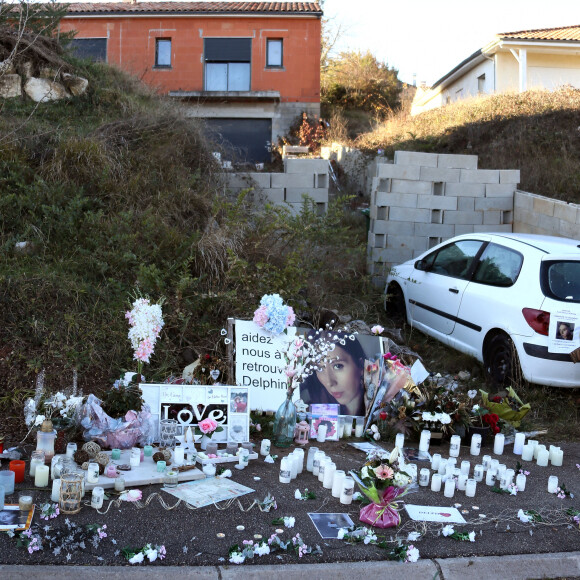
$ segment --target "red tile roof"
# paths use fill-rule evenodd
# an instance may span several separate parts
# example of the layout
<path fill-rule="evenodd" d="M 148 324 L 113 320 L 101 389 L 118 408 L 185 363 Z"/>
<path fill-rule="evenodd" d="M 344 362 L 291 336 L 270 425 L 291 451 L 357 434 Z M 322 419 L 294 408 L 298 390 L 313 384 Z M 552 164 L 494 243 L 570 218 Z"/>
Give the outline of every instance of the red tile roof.
<path fill-rule="evenodd" d="M 497 34 L 498 38 L 509 40 L 531 40 L 554 41 L 580 41 L 580 25 L 555 28 L 549 28 L 502 33 Z"/>
<path fill-rule="evenodd" d="M 245 14 L 302 15 L 322 15 L 322 10 L 317 2 L 258 2 L 250 1 L 228 2 L 115 2 L 83 3 L 69 4 L 68 14 L 81 15 L 114 14 L 212 14 L 218 15 L 227 14 Z"/>

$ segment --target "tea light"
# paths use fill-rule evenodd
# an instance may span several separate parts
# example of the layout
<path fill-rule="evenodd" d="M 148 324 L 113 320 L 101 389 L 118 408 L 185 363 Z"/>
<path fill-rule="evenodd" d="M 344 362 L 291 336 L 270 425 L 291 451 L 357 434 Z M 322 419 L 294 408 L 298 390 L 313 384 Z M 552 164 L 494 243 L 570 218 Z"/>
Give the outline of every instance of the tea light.
<path fill-rule="evenodd" d="M 125 480 L 123 477 L 119 477 L 115 479 L 114 487 L 115 491 L 119 492 L 123 492 L 125 489 Z"/>
<path fill-rule="evenodd" d="M 90 462 L 88 465 L 86 477 L 88 484 L 94 484 L 98 483 L 99 475 L 99 464 Z"/>
<path fill-rule="evenodd" d="M 497 433 L 494 440 L 494 448 L 493 450 L 494 454 L 498 455 L 502 455 L 504 450 L 505 438 L 504 434 L 500 433 Z"/>
<path fill-rule="evenodd" d="M 469 475 L 470 469 L 470 462 L 465 460 L 461 462 L 461 466 L 460 469 L 462 474 Z"/>
<path fill-rule="evenodd" d="M 61 480 L 56 478 L 53 482 L 51 494 L 51 501 L 57 503 L 59 502 L 60 498 L 60 490 Z"/>
<path fill-rule="evenodd" d="M 212 463 L 208 461 L 203 463 L 202 470 L 206 477 L 211 477 L 215 476 L 216 472 L 216 466 Z"/>
<path fill-rule="evenodd" d="M 436 492 L 440 492 L 442 483 L 442 476 L 438 473 L 434 474 L 433 475 L 431 481 L 431 491 Z"/>
<path fill-rule="evenodd" d="M 482 462 L 483 470 L 486 471 L 489 469 L 490 465 L 492 460 L 490 455 L 484 455 L 482 459 Z"/>
<path fill-rule="evenodd" d="M 289 484 L 291 480 L 291 460 L 287 457 L 283 457 L 281 460 L 280 466 L 279 479 L 280 483 Z"/>
<path fill-rule="evenodd" d="M 486 479 L 485 481 L 486 485 L 490 486 L 494 486 L 496 481 L 497 473 L 494 469 L 489 469 L 486 474 Z"/>
<path fill-rule="evenodd" d="M 429 469 L 425 468 L 420 469 L 419 478 L 419 485 L 425 487 L 429 485 L 430 473 Z"/>
<path fill-rule="evenodd" d="M 93 489 L 91 499 L 91 507 L 95 509 L 101 509 L 103 505 L 104 495 L 104 489 L 98 486 Z"/>
<path fill-rule="evenodd" d="M 438 471 L 441 460 L 441 455 L 437 453 L 436 453 L 432 455 L 431 465 L 431 469 L 435 471 Z"/>
<path fill-rule="evenodd" d="M 540 466 L 544 467 L 548 466 L 549 456 L 549 451 L 546 449 L 540 449 L 538 453 L 537 461 L 537 465 Z"/>
<path fill-rule="evenodd" d="M 343 470 L 336 470 L 334 474 L 331 495 L 336 498 L 340 498 L 344 482 L 346 475 Z"/>
<path fill-rule="evenodd" d="M 525 475 L 521 473 L 517 475 L 516 480 L 516 486 L 520 492 L 521 492 L 525 491 L 526 483 L 526 477 Z"/>
<path fill-rule="evenodd" d="M 265 456 L 269 455 L 271 448 L 271 441 L 268 439 L 263 439 L 261 443 L 260 452 L 261 456 Z"/>
<path fill-rule="evenodd" d="M 106 473 L 105 473 L 108 478 L 116 478 L 118 474 L 117 469 L 115 465 L 108 465 L 106 469 Z"/>
<path fill-rule="evenodd" d="M 143 450 L 144 454 L 144 457 L 152 457 L 153 453 L 153 447 L 150 445 L 145 445 Z"/>
<path fill-rule="evenodd" d="M 448 498 L 452 498 L 454 496 L 455 488 L 455 481 L 452 477 L 445 482 L 444 492 L 444 496 Z"/>
<path fill-rule="evenodd" d="M 541 450 L 542 451 L 547 450 L 545 445 L 541 445 L 539 444 L 534 447 L 534 458 L 536 461 Z"/>
<path fill-rule="evenodd" d="M 405 437 L 403 433 L 397 433 L 396 437 L 395 438 L 395 446 L 402 450 L 404 446 L 404 443 Z"/>
<path fill-rule="evenodd" d="M 563 451 L 558 447 L 556 447 L 550 454 L 549 458 L 552 465 L 553 466 L 562 466 L 563 462 Z"/>
<path fill-rule="evenodd" d="M 297 458 L 298 465 L 298 469 L 297 473 L 300 474 L 303 472 L 304 464 L 304 459 L 305 453 L 303 448 L 297 448 L 294 450 L 294 454 Z"/>
<path fill-rule="evenodd" d="M 206 454 L 209 455 L 216 455 L 217 453 L 218 448 L 218 444 L 215 442 L 208 442 L 206 448 Z"/>
<path fill-rule="evenodd" d="M 120 460 L 121 454 L 121 450 L 117 448 L 113 448 L 111 452 L 111 459 L 114 460 Z"/>
<path fill-rule="evenodd" d="M 522 455 L 521 457 L 522 461 L 529 461 L 533 460 L 534 456 L 534 446 L 529 444 L 524 444 L 523 448 L 522 449 Z"/>
<path fill-rule="evenodd" d="M 517 455 L 522 455 L 523 449 L 523 447 L 525 443 L 525 434 L 523 433 L 516 433 L 515 436 L 514 444 L 513 453 Z"/>
<path fill-rule="evenodd" d="M 166 461 L 157 461 L 156 466 L 156 468 L 157 472 L 162 473 L 165 471 L 166 467 Z"/>
<path fill-rule="evenodd" d="M 429 448 L 431 433 L 429 430 L 423 430 L 421 433 L 419 446 L 419 450 L 424 452 L 428 452 Z"/>
<path fill-rule="evenodd" d="M 348 505 L 352 503 L 352 499 L 354 492 L 354 479 L 351 477 L 345 477 L 340 497 L 340 503 L 344 505 Z"/>
<path fill-rule="evenodd" d="M 548 492 L 554 494 L 557 492 L 558 486 L 558 477 L 556 476 L 549 476 L 548 481 Z"/>
<path fill-rule="evenodd" d="M 185 459 L 185 451 L 183 447 L 178 446 L 174 449 L 173 453 L 174 457 L 174 463 L 177 465 L 181 465 L 184 463 Z"/>
<path fill-rule="evenodd" d="M 457 483 L 457 489 L 461 491 L 465 491 L 468 478 L 468 475 L 462 473 L 458 476 Z"/>
<path fill-rule="evenodd" d="M 66 449 L 66 456 L 71 459 L 73 459 L 74 454 L 77 450 L 77 444 L 75 443 L 68 443 Z"/>
<path fill-rule="evenodd" d="M 459 435 L 453 435 L 450 439 L 450 448 L 449 453 L 450 457 L 452 457 L 457 458 L 459 455 L 461 439 Z"/>
<path fill-rule="evenodd" d="M 49 466 L 43 465 L 37 465 L 35 475 L 35 479 L 34 481 L 35 487 L 47 487 L 49 482 L 50 470 Z"/>
<path fill-rule="evenodd" d="M 468 479 L 465 487 L 466 497 L 475 497 L 477 484 L 475 479 Z"/>
<path fill-rule="evenodd" d="M 505 473 L 506 480 L 507 482 L 507 486 L 508 486 L 514 483 L 515 471 L 516 470 L 511 469 L 507 469 Z"/>
<path fill-rule="evenodd" d="M 33 478 L 35 475 L 37 465 L 45 465 L 45 455 L 43 451 L 33 451 L 31 457 L 29 471 L 29 475 Z"/>
<path fill-rule="evenodd" d="M 325 466 L 323 483 L 323 487 L 327 489 L 332 489 L 334 477 L 334 474 L 336 470 L 336 464 L 330 460 Z"/>
<path fill-rule="evenodd" d="M 322 460 L 325 456 L 325 453 L 321 451 L 317 451 L 314 456 L 312 472 L 314 476 L 318 477 L 319 474 L 320 464 Z"/>
<path fill-rule="evenodd" d="M 33 503 L 33 499 L 31 495 L 22 495 L 20 496 L 19 497 L 19 510 L 22 511 L 29 511 L 32 509 Z"/>
<path fill-rule="evenodd" d="M 315 454 L 320 450 L 316 447 L 311 447 L 308 452 L 306 468 L 308 472 L 313 472 L 313 463 Z"/>
<path fill-rule="evenodd" d="M 473 479 L 477 482 L 481 482 L 482 481 L 484 476 L 484 472 L 483 465 L 479 464 L 474 467 L 474 475 Z"/>
<path fill-rule="evenodd" d="M 470 454 L 474 456 L 479 456 L 481 449 L 481 444 L 482 438 L 480 434 L 473 434 L 471 439 Z"/>
<path fill-rule="evenodd" d="M 129 462 L 132 468 L 139 467 L 140 463 L 140 456 L 138 455 L 131 454 Z"/>

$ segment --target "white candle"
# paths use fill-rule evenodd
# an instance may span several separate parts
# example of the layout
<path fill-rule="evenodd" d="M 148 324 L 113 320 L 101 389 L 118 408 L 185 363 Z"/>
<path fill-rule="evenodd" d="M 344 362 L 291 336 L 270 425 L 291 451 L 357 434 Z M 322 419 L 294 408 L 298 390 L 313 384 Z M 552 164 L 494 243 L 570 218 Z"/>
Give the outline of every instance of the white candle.
<path fill-rule="evenodd" d="M 91 502 L 91 506 L 95 509 L 101 509 L 103 505 L 104 493 L 104 489 L 98 486 L 93 489 L 92 493 Z"/>
<path fill-rule="evenodd" d="M 493 449 L 494 454 L 498 455 L 502 455 L 504 449 L 505 437 L 502 433 L 498 433 L 495 437 L 494 444 L 494 451 Z"/>
<path fill-rule="evenodd" d="M 430 473 L 429 469 L 425 468 L 420 469 L 419 478 L 419 485 L 421 486 L 425 486 L 425 487 L 429 485 Z"/>
<path fill-rule="evenodd" d="M 331 458 L 326 456 L 322 459 L 320 463 L 319 470 L 318 479 L 320 483 L 323 483 L 324 479 L 324 472 L 326 468 L 327 465 L 332 461 Z"/>
<path fill-rule="evenodd" d="M 550 458 L 552 466 L 562 466 L 563 462 L 563 451 L 559 448 L 553 452 L 553 453 Z"/>
<path fill-rule="evenodd" d="M 405 437 L 403 433 L 397 433 L 395 440 L 395 446 L 402 450 L 404 446 L 404 441 Z"/>
<path fill-rule="evenodd" d="M 56 478 L 53 482 L 51 496 L 51 501 L 57 503 L 59 502 L 60 498 L 60 488 L 61 480 Z"/>
<path fill-rule="evenodd" d="M 356 417 L 355 432 L 355 437 L 359 438 L 363 437 L 364 431 L 364 417 Z"/>
<path fill-rule="evenodd" d="M 534 446 L 528 443 L 523 446 L 522 453 L 522 458 L 521 456 L 522 461 L 529 461 L 533 460 L 534 456 Z"/>
<path fill-rule="evenodd" d="M 485 481 L 486 485 L 490 486 L 494 486 L 497 474 L 496 470 L 490 469 L 489 469 L 486 474 L 486 479 Z"/>
<path fill-rule="evenodd" d="M 321 451 L 317 451 L 314 456 L 312 472 L 314 476 L 318 477 L 319 474 L 320 464 L 322 460 L 325 456 L 325 453 Z"/>
<path fill-rule="evenodd" d="M 294 454 L 297 458 L 298 465 L 298 469 L 297 473 L 300 474 L 303 472 L 304 464 L 304 459 L 305 453 L 303 448 L 298 448 L 294 450 Z"/>
<path fill-rule="evenodd" d="M 484 472 L 483 465 L 479 464 L 474 467 L 474 479 L 476 482 L 480 482 L 483 480 Z"/>
<path fill-rule="evenodd" d="M 66 452 L 66 456 L 72 459 L 74 458 L 74 454 L 77 450 L 77 444 L 75 443 L 68 443 L 67 445 Z"/>
<path fill-rule="evenodd" d="M 129 461 L 131 468 L 139 467 L 140 463 L 140 458 L 138 455 L 134 455 L 133 452 L 130 457 Z"/>
<path fill-rule="evenodd" d="M 352 477 L 345 477 L 343 484 L 343 486 L 340 497 L 340 504 L 348 505 L 352 503 L 352 499 L 354 491 L 354 481 Z"/>
<path fill-rule="evenodd" d="M 438 472 L 440 475 L 444 475 L 446 472 L 446 468 L 448 463 L 447 459 L 441 459 L 439 465 Z"/>
<path fill-rule="evenodd" d="M 216 472 L 216 465 L 211 462 L 208 461 L 203 464 L 202 469 L 203 472 L 206 477 L 211 477 L 215 476 Z"/>
<path fill-rule="evenodd" d="M 537 465 L 540 466 L 544 467 L 548 466 L 549 457 L 549 453 L 547 449 L 544 449 L 539 451 L 537 461 Z"/>
<path fill-rule="evenodd" d="M 462 474 L 469 475 L 470 469 L 470 462 L 465 460 L 461 462 L 461 466 L 460 469 Z"/>
<path fill-rule="evenodd" d="M 285 484 L 289 484 L 291 480 L 291 460 L 287 457 L 283 457 L 280 464 L 279 481 Z"/>
<path fill-rule="evenodd" d="M 292 460 L 291 469 L 291 478 L 292 480 L 296 479 L 298 472 L 300 459 L 294 452 L 289 455 L 290 458 L 291 456 L 291 462 Z"/>
<path fill-rule="evenodd" d="M 457 483 L 457 489 L 461 491 L 465 491 L 468 478 L 468 475 L 462 473 L 458 476 Z"/>
<path fill-rule="evenodd" d="M 449 453 L 450 457 L 455 457 L 455 458 L 459 456 L 460 447 L 461 439 L 458 435 L 452 435 L 450 439 L 450 446 Z"/>
<path fill-rule="evenodd" d="M 497 479 L 501 479 L 502 475 L 503 476 L 507 469 L 507 466 L 504 464 L 499 464 L 497 467 Z"/>
<path fill-rule="evenodd" d="M 429 430 L 423 430 L 421 433 L 419 446 L 419 450 L 422 451 L 427 452 L 429 448 L 431 433 Z"/>
<path fill-rule="evenodd" d="M 265 456 L 269 455 L 271 447 L 271 441 L 268 439 L 263 439 L 261 443 L 260 452 L 261 456 Z"/>
<path fill-rule="evenodd" d="M 115 491 L 120 492 L 125 491 L 125 480 L 122 476 L 115 478 L 114 487 Z"/>
<path fill-rule="evenodd" d="M 523 447 L 525 443 L 525 434 L 523 433 L 516 433 L 515 436 L 513 453 L 517 455 L 522 455 L 523 449 Z"/>
<path fill-rule="evenodd" d="M 511 469 L 507 469 L 505 473 L 508 486 L 514 483 L 515 471 L 516 470 Z"/>
<path fill-rule="evenodd" d="M 319 451 L 320 450 L 316 447 L 311 447 L 308 452 L 307 459 L 307 463 L 306 468 L 308 472 L 312 472 L 313 470 L 313 464 L 315 453 Z"/>
<path fill-rule="evenodd" d="M 185 455 L 185 451 L 183 447 L 176 447 L 174 451 L 174 461 L 176 465 L 181 465 L 184 463 Z"/>
<path fill-rule="evenodd" d="M 482 438 L 480 434 L 473 434 L 472 436 L 470 450 L 470 454 L 474 456 L 479 456 L 481 449 L 481 444 Z"/>
<path fill-rule="evenodd" d="M 448 465 L 453 465 L 451 466 L 455 467 L 457 463 L 457 458 L 451 457 L 447 459 Z"/>
<path fill-rule="evenodd" d="M 326 426 L 328 425 L 319 425 L 317 433 L 317 441 L 322 443 L 326 441 L 326 436 L 328 427 Z M 357 426 L 357 432 L 356 436 L 358 437 L 362 437 L 362 432 L 360 436 L 359 434 L 358 436 L 358 423 Z"/>
<path fill-rule="evenodd" d="M 548 492 L 553 494 L 556 493 L 558 486 L 558 477 L 556 476 L 550 476 L 548 480 Z"/>
<path fill-rule="evenodd" d="M 244 468 L 248 465 L 249 459 L 249 450 L 244 448 L 240 448 L 238 458 L 238 464 L 239 468 L 243 469 Z M 290 471 L 291 469 L 291 464 L 289 464 L 290 466 Z"/>
<path fill-rule="evenodd" d="M 521 473 L 517 475 L 516 480 L 516 486 L 520 492 L 521 492 L 525 491 L 526 483 L 526 477 L 525 475 Z"/>
<path fill-rule="evenodd" d="M 497 471 L 499 464 L 499 460 L 495 459 L 492 459 L 490 463 L 490 468 L 493 470 Z"/>
<path fill-rule="evenodd" d="M 441 489 L 442 482 L 442 478 L 440 474 L 436 473 L 437 474 L 433 474 L 431 481 L 431 491 L 435 492 L 439 492 Z"/>
<path fill-rule="evenodd" d="M 444 492 L 444 496 L 450 498 L 454 497 L 455 487 L 455 481 L 452 477 L 445 482 Z"/>
<path fill-rule="evenodd" d="M 50 469 L 49 466 L 43 465 L 37 465 L 35 473 L 35 483 L 34 483 L 36 487 L 45 487 L 48 485 L 50 473 Z"/>
<path fill-rule="evenodd" d="M 539 444 L 534 447 L 534 458 L 536 461 L 541 450 L 542 451 L 547 450 L 545 445 L 541 445 Z"/>
<path fill-rule="evenodd" d="M 489 469 L 491 461 L 492 460 L 490 455 L 484 455 L 482 459 L 482 462 L 483 470 L 486 471 Z"/>
<path fill-rule="evenodd" d="M 336 498 L 339 498 L 341 494 L 345 477 L 346 477 L 344 470 L 336 470 L 334 474 L 331 495 Z"/>
<path fill-rule="evenodd" d="M 99 463 L 89 463 L 86 477 L 87 483 L 92 484 L 98 483 L 99 475 Z"/>
<path fill-rule="evenodd" d="M 476 491 L 476 480 L 474 479 L 468 479 L 465 489 L 467 498 L 468 497 L 475 497 Z"/>
<path fill-rule="evenodd" d="M 437 453 L 436 453 L 432 455 L 431 468 L 432 470 L 436 471 L 440 468 L 439 467 L 441 460 L 441 455 Z"/>
<path fill-rule="evenodd" d="M 336 470 L 336 464 L 330 460 L 325 466 L 324 476 L 323 483 L 323 487 L 327 489 L 332 489 L 333 486 L 334 474 Z"/>
<path fill-rule="evenodd" d="M 500 482 L 499 487 L 504 490 L 508 488 L 509 482 L 509 477 L 508 470 L 507 470 L 501 475 L 500 480 Z"/>
<path fill-rule="evenodd" d="M 36 468 L 41 465 L 44 465 L 44 458 L 41 459 L 33 458 L 30 461 L 29 476 L 34 477 L 36 472 Z"/>

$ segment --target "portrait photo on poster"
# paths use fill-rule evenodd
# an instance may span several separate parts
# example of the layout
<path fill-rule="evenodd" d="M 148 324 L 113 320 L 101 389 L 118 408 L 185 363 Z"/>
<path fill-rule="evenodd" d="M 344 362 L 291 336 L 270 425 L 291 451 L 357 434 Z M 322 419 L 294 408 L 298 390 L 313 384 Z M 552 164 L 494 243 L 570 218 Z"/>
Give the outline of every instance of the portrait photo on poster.
<path fill-rule="evenodd" d="M 382 344 L 379 336 L 352 334 L 335 331 L 323 332 L 323 338 L 334 345 L 333 349 L 329 351 L 326 358 L 330 360 L 303 380 L 299 388 L 299 396 L 307 405 L 320 404 L 339 404 L 339 415 L 365 416 L 366 412 L 364 376 L 365 359 L 375 359 L 382 355 Z M 306 329 L 298 328 L 297 334 L 309 336 Z"/>
<path fill-rule="evenodd" d="M 556 326 L 556 334 L 555 338 L 559 340 L 573 340 L 574 324 L 569 322 L 557 321 Z"/>
<path fill-rule="evenodd" d="M 548 338 L 548 351 L 555 353 L 570 353 L 580 346 L 580 319 L 576 311 L 566 308 L 551 313 L 549 327 Z"/>

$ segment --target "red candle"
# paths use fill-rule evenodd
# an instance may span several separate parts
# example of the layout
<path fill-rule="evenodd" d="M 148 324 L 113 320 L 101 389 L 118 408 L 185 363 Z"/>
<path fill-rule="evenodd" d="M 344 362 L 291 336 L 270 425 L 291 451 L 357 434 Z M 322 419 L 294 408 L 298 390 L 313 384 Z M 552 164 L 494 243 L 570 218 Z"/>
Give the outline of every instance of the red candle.
<path fill-rule="evenodd" d="M 12 460 L 9 464 L 9 469 L 15 473 L 15 483 L 23 483 L 25 474 L 25 462 L 21 460 Z"/>

